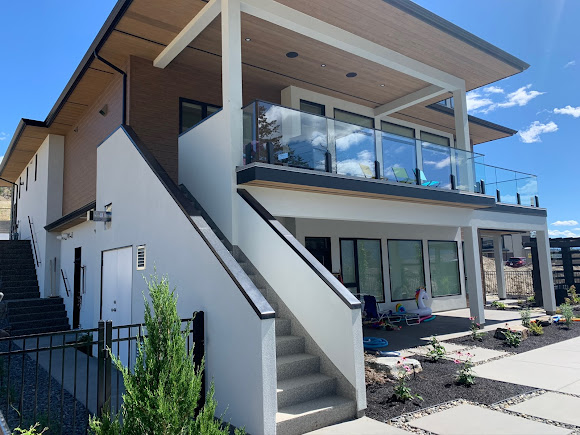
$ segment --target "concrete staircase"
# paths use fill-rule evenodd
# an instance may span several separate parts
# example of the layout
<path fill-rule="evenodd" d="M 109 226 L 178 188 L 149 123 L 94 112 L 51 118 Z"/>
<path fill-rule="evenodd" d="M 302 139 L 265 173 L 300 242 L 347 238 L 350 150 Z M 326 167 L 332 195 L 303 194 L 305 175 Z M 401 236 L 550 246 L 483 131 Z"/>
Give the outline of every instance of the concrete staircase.
<path fill-rule="evenodd" d="M 277 297 L 240 252 L 232 247 L 211 219 L 199 205 L 188 190 L 183 185 L 179 187 L 210 226 L 216 235 L 236 260 L 275 311 L 277 387 L 277 402 L 278 410 L 276 417 L 277 435 L 295 435 L 302 434 L 356 417 L 356 402 L 341 396 L 337 393 L 337 378 L 322 373 L 320 357 L 306 352 L 306 337 L 296 332 L 299 328 L 294 328 L 290 316 L 282 316 Z"/>
<path fill-rule="evenodd" d="M 70 329 L 66 311 L 62 298 L 40 298 L 38 283 L 30 240 L 20 241 L 0 241 L 0 291 L 5 295 L 2 301 L 6 303 L 7 313 L 11 336 L 23 335 L 66 330 Z"/>

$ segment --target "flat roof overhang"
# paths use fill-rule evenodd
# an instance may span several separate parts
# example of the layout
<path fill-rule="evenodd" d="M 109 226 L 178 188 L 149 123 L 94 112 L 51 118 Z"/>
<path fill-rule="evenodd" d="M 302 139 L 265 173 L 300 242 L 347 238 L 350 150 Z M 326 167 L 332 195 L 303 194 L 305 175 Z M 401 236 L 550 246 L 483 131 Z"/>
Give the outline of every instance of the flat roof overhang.
<path fill-rule="evenodd" d="M 96 208 L 96 202 L 92 201 L 84 206 L 60 218 L 45 226 L 44 229 L 49 232 L 54 232 L 56 233 L 61 232 L 83 223 L 87 221 L 87 212 Z"/>
<path fill-rule="evenodd" d="M 486 209 L 495 206 L 495 198 L 492 196 L 405 184 L 385 180 L 367 179 L 317 171 L 258 163 L 253 163 L 249 165 L 237 168 L 237 185 L 264 187 L 354 197 L 387 200 L 392 200 L 475 209 Z"/>

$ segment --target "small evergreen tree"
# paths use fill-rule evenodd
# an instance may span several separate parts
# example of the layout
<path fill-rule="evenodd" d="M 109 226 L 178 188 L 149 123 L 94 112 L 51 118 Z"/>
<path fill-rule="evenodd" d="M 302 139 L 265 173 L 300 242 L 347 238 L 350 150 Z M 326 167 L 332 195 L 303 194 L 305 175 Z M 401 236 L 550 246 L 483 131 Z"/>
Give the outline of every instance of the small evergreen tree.
<path fill-rule="evenodd" d="M 156 435 L 229 434 L 229 425 L 222 425 L 214 416 L 217 404 L 213 396 L 214 390 L 212 385 L 206 399 L 206 403 L 195 418 L 195 413 L 201 393 L 203 364 L 196 368 L 193 359 L 193 348 L 188 354 L 187 344 L 189 324 L 185 331 L 181 331 L 181 322 L 177 310 L 177 302 L 174 291 L 170 291 L 167 277 L 163 276 L 160 281 L 156 274 L 147 281 L 151 303 L 145 298 L 145 325 L 146 335 L 138 344 L 137 360 L 133 371 L 123 366 L 118 358 L 113 357 L 114 364 L 123 376 L 125 388 L 121 410 L 122 425 L 117 415 L 114 419 L 105 414 L 101 419 L 91 419 L 90 424 L 91 431 L 97 435 L 134 435 L 149 434 Z"/>

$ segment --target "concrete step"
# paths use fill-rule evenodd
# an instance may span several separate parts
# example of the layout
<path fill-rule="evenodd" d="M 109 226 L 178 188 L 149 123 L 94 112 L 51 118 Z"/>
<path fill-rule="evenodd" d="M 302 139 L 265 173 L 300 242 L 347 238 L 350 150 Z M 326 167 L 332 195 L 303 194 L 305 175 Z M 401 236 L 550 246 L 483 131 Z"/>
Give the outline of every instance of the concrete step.
<path fill-rule="evenodd" d="M 31 264 L 34 268 L 34 262 L 32 256 L 22 256 L 10 257 L 6 256 L 0 257 L 0 267 L 6 267 L 10 266 L 17 267 L 23 265 L 27 265 Z"/>
<path fill-rule="evenodd" d="M 34 270 L 21 270 L 23 271 L 0 272 L 0 282 L 3 286 L 7 286 L 20 285 L 24 283 L 32 283 L 37 282 L 36 271 Z"/>
<path fill-rule="evenodd" d="M 33 315 L 37 315 L 40 313 L 56 311 L 63 311 L 63 305 L 59 304 L 39 304 L 41 305 L 23 306 L 19 306 L 15 305 L 11 306 L 8 310 L 8 315 L 10 316 L 14 315 L 15 316 L 25 314 Z M 10 302 L 16 302 L 15 300 Z"/>
<path fill-rule="evenodd" d="M 24 274 L 31 271 L 35 273 L 36 271 L 33 261 L 26 261 L 21 264 L 6 264 L 0 260 L 0 274 L 7 274 L 11 273 L 20 274 Z"/>
<path fill-rule="evenodd" d="M 52 326 L 38 327 L 34 327 L 26 329 L 16 330 L 11 330 L 11 336 L 22 336 L 52 332 L 69 331 L 70 327 L 67 322 L 67 325 L 60 324 Z"/>
<path fill-rule="evenodd" d="M 2 279 L 0 286 L 0 291 L 4 291 L 5 288 L 20 287 L 38 287 L 38 282 L 36 278 L 32 279 L 29 277 L 7 277 L 6 279 Z"/>
<path fill-rule="evenodd" d="M 290 319 L 282 318 L 276 318 L 275 323 L 276 336 L 281 336 L 290 335 L 291 333 L 291 321 Z"/>
<path fill-rule="evenodd" d="M 288 335 L 286 336 L 280 336 L 276 337 L 276 356 L 278 357 L 287 355 L 300 353 L 304 353 L 305 345 L 305 341 L 304 337 Z"/>
<path fill-rule="evenodd" d="M 59 325 L 63 326 L 68 325 L 68 321 L 67 316 L 53 319 L 38 319 L 22 321 L 14 322 L 10 322 L 10 326 L 12 331 L 23 330 L 33 328 L 42 328 L 54 326 Z"/>
<path fill-rule="evenodd" d="M 57 305 L 63 303 L 63 299 L 58 297 L 59 298 L 45 298 L 36 297 L 24 299 L 7 301 L 8 312 L 9 311 L 14 308 L 18 308 L 35 307 L 49 305 Z"/>
<path fill-rule="evenodd" d="M 40 294 L 38 289 L 30 291 L 26 290 L 27 291 L 21 291 L 15 290 L 8 292 L 2 289 L 4 296 L 3 301 L 11 301 L 35 299 L 40 299 Z"/>
<path fill-rule="evenodd" d="M 30 322 L 38 320 L 54 320 L 68 317 L 64 305 L 56 306 L 60 308 L 57 310 L 52 309 L 46 310 L 47 306 L 41 311 L 19 314 L 14 314 L 11 310 L 8 314 L 8 320 L 11 325 L 15 324 L 22 322 Z"/>
<path fill-rule="evenodd" d="M 279 409 L 299 403 L 309 401 L 321 397 L 329 395 L 334 395 L 336 390 L 336 379 L 320 373 L 314 373 L 277 381 L 277 400 Z"/>
<path fill-rule="evenodd" d="M 290 378 L 309 374 L 318 373 L 320 369 L 320 357 L 305 353 L 300 353 L 298 354 L 294 354 L 277 357 L 276 361 L 277 375 L 277 381 L 285 380 Z"/>
<path fill-rule="evenodd" d="M 356 413 L 356 402 L 335 395 L 331 395 L 322 397 L 309 401 L 278 409 L 276 416 L 277 428 L 276 435 L 297 435 L 302 434 L 341 422 L 355 417 Z"/>

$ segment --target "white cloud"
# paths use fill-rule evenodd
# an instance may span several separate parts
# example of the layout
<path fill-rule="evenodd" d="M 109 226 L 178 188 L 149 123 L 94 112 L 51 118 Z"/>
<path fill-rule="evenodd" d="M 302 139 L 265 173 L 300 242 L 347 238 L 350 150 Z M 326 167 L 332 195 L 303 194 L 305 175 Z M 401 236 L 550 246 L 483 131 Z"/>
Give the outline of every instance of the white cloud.
<path fill-rule="evenodd" d="M 552 223 L 551 225 L 554 226 L 574 226 L 580 224 L 575 220 L 567 220 L 563 221 L 557 221 Z M 576 231 L 579 228 L 575 228 Z"/>
<path fill-rule="evenodd" d="M 505 90 L 497 86 L 489 86 L 485 88 L 482 90 L 486 93 L 499 94 L 503 94 Z"/>
<path fill-rule="evenodd" d="M 527 129 L 521 130 L 518 133 L 522 142 L 527 143 L 541 142 L 540 135 L 546 133 L 556 132 L 558 130 L 558 126 L 552 121 L 546 124 L 541 123 L 538 121 L 534 121 Z"/>
<path fill-rule="evenodd" d="M 491 99 L 484 97 L 479 93 L 475 91 L 467 93 L 466 98 L 467 108 L 468 112 L 476 112 L 478 109 L 486 107 L 494 103 Z"/>
<path fill-rule="evenodd" d="M 521 107 L 526 105 L 530 101 L 536 97 L 540 95 L 544 94 L 544 92 L 534 91 L 536 90 L 527 91 L 531 87 L 531 83 L 526 86 L 524 86 L 513 92 L 508 94 L 505 102 L 498 103 L 498 107 L 512 107 L 517 105 Z"/>
<path fill-rule="evenodd" d="M 554 109 L 554 113 L 559 114 L 570 115 L 574 117 L 575 118 L 579 118 L 580 116 L 580 106 L 576 107 L 573 107 L 569 105 L 565 106 L 567 107 L 561 108 L 556 108 Z"/>
<path fill-rule="evenodd" d="M 576 61 L 575 60 L 571 60 L 573 61 L 570 61 L 564 65 L 564 68 L 568 68 L 568 67 L 576 65 Z"/>
<path fill-rule="evenodd" d="M 0 141 L 2 141 L 8 138 L 7 134 L 4 132 L 0 132 Z"/>
<path fill-rule="evenodd" d="M 580 237 L 580 233 L 576 233 L 572 231 L 568 230 L 560 231 L 562 230 L 549 230 L 548 232 L 550 237 Z"/>

